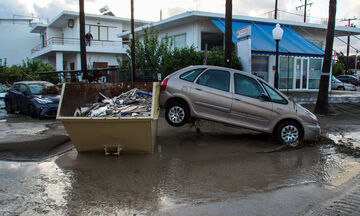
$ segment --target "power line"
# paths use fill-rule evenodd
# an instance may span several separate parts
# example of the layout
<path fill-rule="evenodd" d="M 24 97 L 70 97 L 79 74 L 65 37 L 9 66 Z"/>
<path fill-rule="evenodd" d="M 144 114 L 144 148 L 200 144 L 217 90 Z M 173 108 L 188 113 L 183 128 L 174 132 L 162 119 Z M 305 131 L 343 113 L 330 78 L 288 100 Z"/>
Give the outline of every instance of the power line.
<path fill-rule="evenodd" d="M 296 9 L 297 10 L 302 8 L 303 6 L 304 8 L 304 24 L 306 22 L 306 18 L 307 8 L 308 5 L 311 7 L 313 3 L 312 2 L 308 3 L 307 4 L 307 0 L 305 0 L 305 1 L 304 5 L 297 6 Z"/>

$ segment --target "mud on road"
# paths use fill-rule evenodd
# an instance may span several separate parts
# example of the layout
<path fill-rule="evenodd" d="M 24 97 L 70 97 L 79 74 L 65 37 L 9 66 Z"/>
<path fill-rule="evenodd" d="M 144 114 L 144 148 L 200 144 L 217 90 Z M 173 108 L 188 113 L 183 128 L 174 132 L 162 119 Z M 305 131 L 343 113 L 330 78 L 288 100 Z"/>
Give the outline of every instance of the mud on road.
<path fill-rule="evenodd" d="M 159 121 L 159 129 L 156 150 L 153 155 L 126 155 L 106 157 L 101 154 L 78 154 L 75 149 L 60 155 L 36 162 L 26 162 L 0 161 L 0 215 L 173 215 L 296 215 L 334 213 L 333 209 L 329 207 L 345 192 L 351 194 L 356 183 L 360 172 L 360 159 L 337 150 L 336 143 L 328 139 L 322 139 L 320 143 L 311 143 L 301 148 L 268 153 L 262 153 L 276 148 L 279 144 L 267 135 L 207 122 L 201 124 L 201 133 L 197 133 L 195 128 L 190 125 L 182 128 L 171 128 L 162 117 Z M 341 106 L 334 115 L 338 120 L 326 117 L 319 117 L 323 127 L 330 134 L 336 136 L 343 131 L 352 132 L 356 131 L 360 121 L 350 120 L 356 116 L 355 110 L 351 117 L 337 114 L 342 110 Z M 357 208 L 351 212 L 357 214 Z M 355 138 L 354 143 L 360 141 Z"/>

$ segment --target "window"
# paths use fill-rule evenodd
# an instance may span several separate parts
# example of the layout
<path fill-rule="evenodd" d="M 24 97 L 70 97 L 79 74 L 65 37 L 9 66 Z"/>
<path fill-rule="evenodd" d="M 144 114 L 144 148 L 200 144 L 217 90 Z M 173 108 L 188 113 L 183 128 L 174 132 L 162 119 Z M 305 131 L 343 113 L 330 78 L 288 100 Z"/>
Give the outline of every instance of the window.
<path fill-rule="evenodd" d="M 186 46 L 186 35 L 185 33 L 183 34 L 172 36 L 168 36 L 169 43 L 169 45 L 171 41 L 172 43 L 172 48 L 180 48 L 178 49 L 185 48 Z M 165 40 L 165 37 L 163 37 L 162 40 Z"/>
<path fill-rule="evenodd" d="M 237 94 L 256 98 L 260 97 L 262 93 L 264 93 L 263 89 L 261 87 L 256 80 L 250 77 L 244 75 L 238 74 L 234 74 L 235 88 L 235 93 Z"/>
<path fill-rule="evenodd" d="M 221 90 L 225 91 L 229 91 L 230 78 L 230 74 L 228 71 L 214 70 L 210 69 L 205 72 L 198 78 L 197 83 L 198 84 Z"/>
<path fill-rule="evenodd" d="M 21 84 L 19 90 L 18 91 L 24 94 L 28 93 L 27 92 L 27 87 L 25 85 Z"/>
<path fill-rule="evenodd" d="M 180 74 L 180 79 L 182 79 L 188 81 L 193 82 L 196 78 L 204 69 L 203 67 L 202 69 L 198 69 L 192 70 L 186 72 L 181 75 Z"/>
<path fill-rule="evenodd" d="M 257 76 L 261 78 L 266 81 L 268 80 L 268 56 L 252 56 L 251 63 L 252 73 Z"/>
<path fill-rule="evenodd" d="M 272 101 L 277 103 L 286 104 L 287 104 L 287 100 L 286 100 L 272 88 L 268 85 L 266 83 L 262 82 L 262 84 L 267 92 L 271 100 Z"/>
<path fill-rule="evenodd" d="M 185 48 L 186 46 L 186 34 L 184 34 L 180 35 L 174 36 L 174 47 L 177 48 L 182 49 L 180 48 Z"/>
<path fill-rule="evenodd" d="M 310 59 L 309 66 L 309 88 L 312 89 L 318 89 L 319 87 L 321 72 L 322 63 L 322 59 Z"/>
<path fill-rule="evenodd" d="M 89 28 L 90 32 L 92 35 L 94 40 L 108 40 L 108 27 L 106 26 L 100 26 L 90 25 Z"/>
<path fill-rule="evenodd" d="M 294 61 L 294 57 L 286 56 L 288 57 L 282 57 L 281 55 L 279 63 L 280 64 L 279 71 L 279 89 L 292 89 L 293 87 L 293 77 Z"/>

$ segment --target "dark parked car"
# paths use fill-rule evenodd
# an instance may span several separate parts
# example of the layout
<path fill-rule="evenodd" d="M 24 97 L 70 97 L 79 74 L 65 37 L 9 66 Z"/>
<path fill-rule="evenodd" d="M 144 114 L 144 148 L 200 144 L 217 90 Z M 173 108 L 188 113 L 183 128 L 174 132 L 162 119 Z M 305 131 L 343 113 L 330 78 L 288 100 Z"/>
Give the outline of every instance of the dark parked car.
<path fill-rule="evenodd" d="M 43 81 L 23 81 L 19 82 L 15 82 L 9 89 L 5 99 L 7 113 L 13 113 L 14 111 L 18 111 L 25 114 L 30 114 L 34 118 L 42 117 L 47 118 L 52 118 L 56 116 L 60 96 L 59 93 L 59 89 L 53 84 L 49 82 Z"/>
<path fill-rule="evenodd" d="M 336 78 L 345 83 L 349 83 L 355 85 L 360 85 L 360 80 L 354 76 L 352 75 L 339 75 L 341 76 L 337 76 Z"/>

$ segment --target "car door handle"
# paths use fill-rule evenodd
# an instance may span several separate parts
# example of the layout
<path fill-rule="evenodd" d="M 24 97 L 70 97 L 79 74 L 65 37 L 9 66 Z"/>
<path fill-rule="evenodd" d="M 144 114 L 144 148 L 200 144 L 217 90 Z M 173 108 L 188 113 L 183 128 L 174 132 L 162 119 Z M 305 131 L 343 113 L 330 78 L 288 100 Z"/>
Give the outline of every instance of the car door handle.
<path fill-rule="evenodd" d="M 237 101 L 242 101 L 240 99 L 236 98 L 234 99 Z"/>
<path fill-rule="evenodd" d="M 195 88 L 196 90 L 201 91 L 203 90 L 199 88 Z"/>

